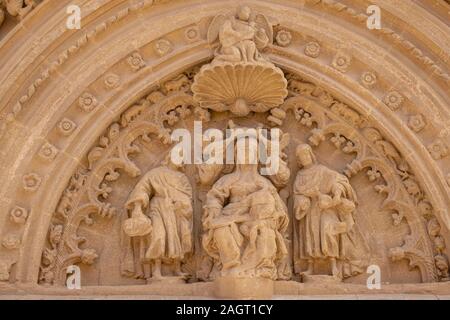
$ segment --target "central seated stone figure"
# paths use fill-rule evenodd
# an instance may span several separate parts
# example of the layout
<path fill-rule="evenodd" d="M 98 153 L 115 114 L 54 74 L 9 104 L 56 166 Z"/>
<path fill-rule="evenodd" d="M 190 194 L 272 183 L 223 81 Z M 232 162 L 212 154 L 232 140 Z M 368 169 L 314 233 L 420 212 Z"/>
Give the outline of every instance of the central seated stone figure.
<path fill-rule="evenodd" d="M 258 164 L 254 164 L 249 161 L 251 149 L 247 146 L 251 145 L 250 140 L 254 137 L 246 137 L 245 161 L 236 164 L 233 172 L 225 175 L 216 182 L 207 194 L 204 208 L 203 225 L 204 229 L 203 246 L 206 252 L 214 260 L 213 278 L 227 277 L 246 278 L 264 278 L 274 280 L 279 278 L 278 266 L 288 254 L 284 236 L 288 226 L 289 220 L 286 206 L 280 197 L 275 187 L 269 179 L 262 176 L 258 170 Z"/>

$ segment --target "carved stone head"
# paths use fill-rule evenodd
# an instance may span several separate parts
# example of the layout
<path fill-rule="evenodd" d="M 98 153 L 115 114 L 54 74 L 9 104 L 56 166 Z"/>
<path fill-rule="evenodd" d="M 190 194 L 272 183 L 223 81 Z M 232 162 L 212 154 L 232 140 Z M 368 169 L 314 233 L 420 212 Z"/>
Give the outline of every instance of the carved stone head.
<path fill-rule="evenodd" d="M 310 145 L 306 144 L 300 144 L 296 149 L 296 156 L 298 163 L 299 167 L 305 167 L 315 163 L 316 159 L 314 154 Z"/>
<path fill-rule="evenodd" d="M 237 11 L 237 15 L 239 19 L 240 20 L 245 21 L 249 21 L 251 14 L 251 9 L 247 6 L 240 6 Z"/>
<path fill-rule="evenodd" d="M 182 163 L 176 163 L 176 161 L 173 161 L 171 152 L 169 152 L 161 163 L 161 165 L 166 166 L 172 169 L 176 170 L 180 170 L 184 169 L 184 164 Z"/>

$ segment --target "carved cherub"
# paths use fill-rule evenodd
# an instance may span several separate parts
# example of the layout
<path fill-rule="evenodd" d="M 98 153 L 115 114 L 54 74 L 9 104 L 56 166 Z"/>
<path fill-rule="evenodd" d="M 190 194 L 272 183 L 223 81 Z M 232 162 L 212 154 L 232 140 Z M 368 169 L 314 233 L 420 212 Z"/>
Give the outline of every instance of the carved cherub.
<path fill-rule="evenodd" d="M 264 49 L 268 44 L 273 42 L 273 28 L 265 16 L 258 14 L 253 18 L 250 7 L 242 6 L 238 8 L 236 16 L 228 17 L 222 14 L 215 16 L 208 30 L 207 37 L 209 43 L 212 43 L 219 38 L 220 46 L 215 55 L 217 60 L 231 62 L 248 62 L 265 61 L 261 56 L 258 50 Z"/>
<path fill-rule="evenodd" d="M 0 0 L 0 26 L 3 24 L 7 11 L 9 15 L 21 19 L 25 17 L 36 5 L 35 0 Z"/>

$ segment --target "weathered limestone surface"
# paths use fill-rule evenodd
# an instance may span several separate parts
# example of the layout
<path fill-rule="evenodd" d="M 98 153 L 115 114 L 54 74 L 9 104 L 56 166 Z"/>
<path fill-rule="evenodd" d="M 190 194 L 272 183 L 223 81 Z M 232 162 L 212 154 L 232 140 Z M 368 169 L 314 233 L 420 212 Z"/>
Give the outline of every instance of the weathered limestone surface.
<path fill-rule="evenodd" d="M 450 49 L 449 4 L 442 0 L 412 1 L 380 0 L 381 29 L 370 30 L 366 24 L 369 1 L 273 0 L 224 1 L 178 0 L 63 0 L 25 1 L 0 0 L 0 207 L 0 299 L 97 298 L 253 298 L 298 299 L 321 298 L 448 299 L 450 295 Z M 177 164 L 170 155 L 177 145 L 170 138 L 175 129 L 187 129 L 193 138 L 195 121 L 201 121 L 203 131 L 214 129 L 223 138 L 203 143 L 203 147 L 233 146 L 234 161 L 226 164 Z M 277 171 L 263 174 L 264 165 L 250 161 L 256 154 L 250 146 L 277 140 Z M 79 5 L 82 15 L 81 30 L 67 30 L 67 7 L 71 4 Z M 67 267 L 80 267 L 82 290 L 66 289 Z M 369 290 L 365 284 L 374 266 L 380 271 L 381 289 Z M 223 136 L 229 130 L 257 129 L 253 136 Z M 261 289 L 253 296 L 250 287 Z M 242 150 L 244 163 L 237 161 Z M 270 136 L 259 135 L 266 128 Z M 279 136 L 268 129 L 279 129 Z"/>

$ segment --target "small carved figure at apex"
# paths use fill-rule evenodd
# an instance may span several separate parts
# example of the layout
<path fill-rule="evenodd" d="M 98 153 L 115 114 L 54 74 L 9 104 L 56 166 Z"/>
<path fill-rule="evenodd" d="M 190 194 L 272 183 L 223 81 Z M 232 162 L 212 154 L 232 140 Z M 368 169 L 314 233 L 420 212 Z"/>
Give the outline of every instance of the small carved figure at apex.
<path fill-rule="evenodd" d="M 248 6 L 242 6 L 237 9 L 237 13 L 235 16 L 227 17 L 221 14 L 217 15 L 213 20 L 208 31 L 208 42 L 212 43 L 219 37 L 220 47 L 215 54 L 217 61 L 236 62 L 250 62 L 265 61 L 259 51 L 264 49 L 268 44 L 273 42 L 273 30 L 266 17 L 260 14 L 253 16 L 251 10 Z"/>

